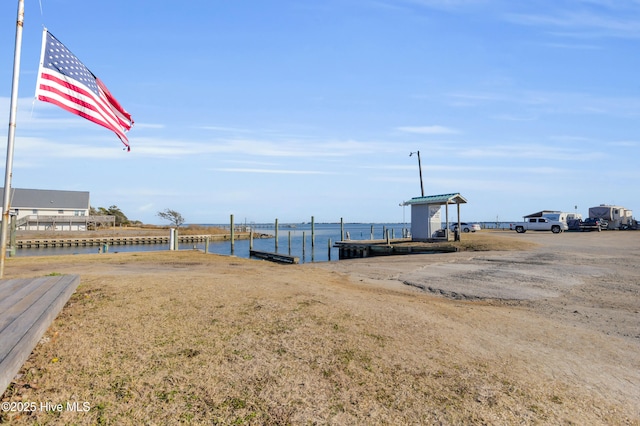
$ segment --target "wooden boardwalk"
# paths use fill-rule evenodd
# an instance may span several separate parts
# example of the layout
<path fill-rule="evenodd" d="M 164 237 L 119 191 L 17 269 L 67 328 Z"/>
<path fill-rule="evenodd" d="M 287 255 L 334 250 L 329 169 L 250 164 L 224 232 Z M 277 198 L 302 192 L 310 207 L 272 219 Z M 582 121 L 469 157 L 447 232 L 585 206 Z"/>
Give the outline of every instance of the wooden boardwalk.
<path fill-rule="evenodd" d="M 76 275 L 63 275 L 26 279 L 10 279 L 0 280 L 0 395 L 4 392 L 29 356 L 40 339 L 76 289 L 80 282 L 80 277 Z"/>

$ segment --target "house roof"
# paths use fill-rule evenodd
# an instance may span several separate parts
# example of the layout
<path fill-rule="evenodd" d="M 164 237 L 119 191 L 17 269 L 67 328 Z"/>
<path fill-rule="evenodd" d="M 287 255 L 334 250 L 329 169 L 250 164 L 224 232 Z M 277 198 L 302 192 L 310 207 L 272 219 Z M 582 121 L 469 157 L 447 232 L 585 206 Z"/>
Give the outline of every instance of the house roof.
<path fill-rule="evenodd" d="M 11 188 L 10 208 L 15 209 L 27 208 L 32 209 L 87 209 L 90 207 L 88 191 L 72 191 L 50 190 Z M 4 188 L 0 188 L 0 197 L 4 198 Z"/>
<path fill-rule="evenodd" d="M 458 193 L 452 193 L 450 194 L 432 195 L 421 197 L 415 197 L 410 200 L 404 202 L 403 205 L 426 204 L 437 204 L 441 205 L 448 204 L 458 204 L 467 203 L 467 200 Z"/>

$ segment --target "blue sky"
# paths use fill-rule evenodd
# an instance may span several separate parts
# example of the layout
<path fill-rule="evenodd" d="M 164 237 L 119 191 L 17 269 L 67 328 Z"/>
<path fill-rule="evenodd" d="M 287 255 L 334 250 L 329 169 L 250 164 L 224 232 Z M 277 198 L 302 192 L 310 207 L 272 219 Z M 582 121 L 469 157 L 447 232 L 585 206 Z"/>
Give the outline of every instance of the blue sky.
<path fill-rule="evenodd" d="M 510 221 L 546 208 L 588 214 L 588 207 L 615 203 L 640 212 L 640 127 L 640 0 L 272 0 L 163 2 L 114 0 L 88 3 L 80 0 L 25 0 L 25 19 L 12 187 L 89 191 L 93 207 L 117 205 L 129 218 L 162 225 L 156 213 L 169 207 L 180 212 L 188 223 L 227 223 L 232 213 L 236 222 L 302 222 L 313 216 L 317 222 L 402 222 L 402 201 L 421 195 L 417 157 L 408 154 L 420 150 L 425 194 L 461 193 L 469 202 L 462 207 L 462 221 Z M 128 153 L 113 133 L 47 103 L 33 100 L 44 25 L 102 80 L 135 120 Z M 0 10 L 0 114 L 8 124 L 17 1 L 3 1 Z M 2 130 L 2 154 L 6 153 L 7 125 Z"/>

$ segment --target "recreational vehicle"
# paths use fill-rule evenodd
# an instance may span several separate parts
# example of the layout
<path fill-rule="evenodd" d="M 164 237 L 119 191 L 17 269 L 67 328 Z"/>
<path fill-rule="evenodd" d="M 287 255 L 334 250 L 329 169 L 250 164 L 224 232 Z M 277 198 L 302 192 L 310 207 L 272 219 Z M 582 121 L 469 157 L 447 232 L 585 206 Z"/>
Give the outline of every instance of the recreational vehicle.
<path fill-rule="evenodd" d="M 589 208 L 589 218 L 600 218 L 608 221 L 608 229 L 622 229 L 631 226 L 633 223 L 633 215 L 632 211 L 623 207 L 610 205 L 601 204 L 601 205 Z"/>

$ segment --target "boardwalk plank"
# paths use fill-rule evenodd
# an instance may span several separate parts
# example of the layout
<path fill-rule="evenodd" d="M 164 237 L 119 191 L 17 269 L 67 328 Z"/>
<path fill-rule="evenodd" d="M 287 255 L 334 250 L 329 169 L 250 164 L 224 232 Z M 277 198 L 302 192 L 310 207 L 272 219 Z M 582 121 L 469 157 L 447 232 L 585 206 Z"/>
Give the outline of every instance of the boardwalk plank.
<path fill-rule="evenodd" d="M 9 295 L 0 301 L 0 312 L 3 312 L 0 316 L 0 335 L 2 335 L 4 329 L 8 326 L 37 301 L 59 281 L 47 277 L 31 280 L 33 281 L 23 282 L 21 286 L 15 289 L 14 293 Z M 2 348 L 0 349 L 1 354 Z"/>
<path fill-rule="evenodd" d="M 45 277 L 30 279 L 0 281 L 1 294 L 5 296 L 0 302 L 4 306 L 11 302 L 16 303 L 7 309 L 0 310 L 0 375 L 0 391 L 4 392 L 11 381 L 15 376 L 47 329 L 66 303 L 81 281 L 78 275 L 65 275 L 63 276 Z M 12 288 L 16 293 L 6 293 L 6 288 Z M 17 287 L 16 282 L 21 283 Z"/>

